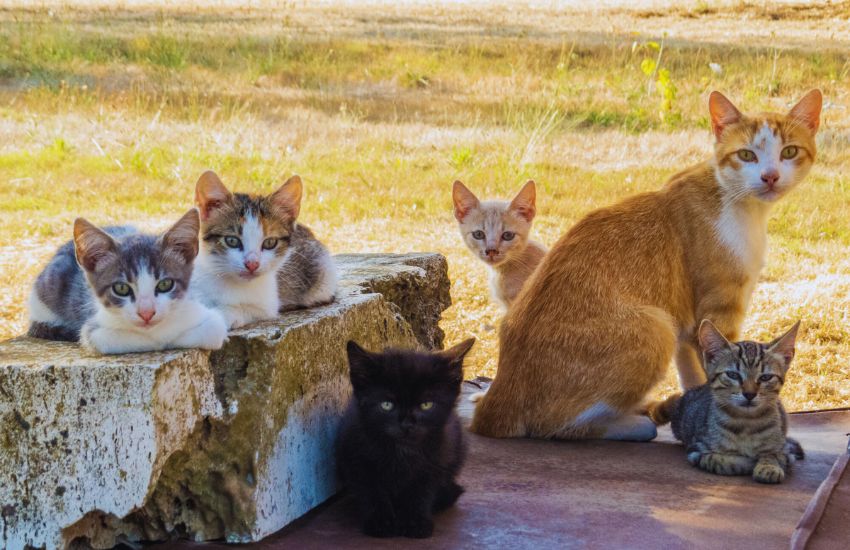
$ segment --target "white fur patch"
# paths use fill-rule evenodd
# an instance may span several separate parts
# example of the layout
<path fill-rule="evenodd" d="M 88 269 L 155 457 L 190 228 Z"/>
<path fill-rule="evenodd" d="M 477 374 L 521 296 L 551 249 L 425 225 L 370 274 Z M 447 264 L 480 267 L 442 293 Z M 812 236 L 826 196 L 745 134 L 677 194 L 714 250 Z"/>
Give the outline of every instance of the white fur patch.
<path fill-rule="evenodd" d="M 617 417 L 619 413 L 606 403 L 600 401 L 592 405 L 581 413 L 573 420 L 571 424 L 577 427 L 595 424 L 603 424 Z"/>
<path fill-rule="evenodd" d="M 63 321 L 39 298 L 36 288 L 33 288 L 29 296 L 28 305 L 30 322 L 40 322 L 50 324 L 59 324 Z"/>
<path fill-rule="evenodd" d="M 321 259 L 321 277 L 303 299 L 304 305 L 308 306 L 330 302 L 333 298 L 336 292 L 338 281 L 338 275 L 335 263 L 329 254 L 325 254 Z"/>

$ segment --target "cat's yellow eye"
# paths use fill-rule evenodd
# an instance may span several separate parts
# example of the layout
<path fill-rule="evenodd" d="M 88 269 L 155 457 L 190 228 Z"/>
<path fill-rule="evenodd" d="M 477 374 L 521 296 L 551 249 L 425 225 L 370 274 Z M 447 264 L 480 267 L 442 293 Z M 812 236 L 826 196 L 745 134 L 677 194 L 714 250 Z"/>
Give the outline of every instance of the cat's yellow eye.
<path fill-rule="evenodd" d="M 797 156 L 799 151 L 797 146 L 787 146 L 782 149 L 781 154 L 781 158 L 787 160 L 792 159 Z"/>
<path fill-rule="evenodd" d="M 747 162 L 752 162 L 756 161 L 756 156 L 754 152 L 746 149 L 742 149 L 737 152 L 738 156 L 742 161 Z"/>
<path fill-rule="evenodd" d="M 125 297 L 131 294 L 131 290 L 130 286 L 126 283 L 122 282 L 117 282 L 112 285 L 112 290 L 117 296 L 121 297 Z"/>
<path fill-rule="evenodd" d="M 175 283 L 173 279 L 169 278 L 166 278 L 159 280 L 156 286 L 156 291 L 161 293 L 165 293 L 171 291 L 174 287 Z"/>
<path fill-rule="evenodd" d="M 472 235 L 474 239 L 478 240 L 482 240 L 486 237 L 484 232 L 480 230 L 472 231 Z"/>
<path fill-rule="evenodd" d="M 384 401 L 382 402 L 381 402 L 380 406 L 383 411 L 391 411 L 394 407 L 394 406 L 393 402 L 389 401 Z"/>
<path fill-rule="evenodd" d="M 262 248 L 268 250 L 274 249 L 278 244 L 278 239 L 276 238 L 267 238 L 263 241 L 262 246 Z"/>
<path fill-rule="evenodd" d="M 226 246 L 230 248 L 237 248 L 241 247 L 241 241 L 238 237 L 232 236 L 227 236 L 223 239 Z"/>
<path fill-rule="evenodd" d="M 427 411 L 433 408 L 434 404 L 435 403 L 431 401 L 427 401 L 420 404 L 420 406 L 421 410 L 426 411 Z"/>

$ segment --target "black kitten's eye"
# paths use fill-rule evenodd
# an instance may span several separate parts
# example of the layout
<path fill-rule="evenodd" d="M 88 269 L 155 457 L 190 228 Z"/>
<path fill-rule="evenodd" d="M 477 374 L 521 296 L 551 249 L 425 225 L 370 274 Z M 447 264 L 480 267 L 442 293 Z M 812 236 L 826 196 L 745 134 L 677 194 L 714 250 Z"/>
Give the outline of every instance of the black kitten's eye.
<path fill-rule="evenodd" d="M 733 380 L 740 381 L 742 380 L 740 373 L 736 371 L 732 370 L 728 370 L 726 371 L 725 372 L 726 376 Z"/>
<path fill-rule="evenodd" d="M 241 248 L 241 240 L 234 236 L 226 236 L 224 239 L 224 243 L 231 248 Z"/>
<path fill-rule="evenodd" d="M 482 240 L 486 237 L 484 232 L 480 230 L 477 230 L 471 233 L 474 239 L 478 240 Z"/>
<path fill-rule="evenodd" d="M 174 287 L 175 283 L 173 279 L 169 278 L 165 278 L 160 280 L 159 280 L 156 286 L 156 291 L 160 293 L 165 293 L 171 291 Z"/>
<path fill-rule="evenodd" d="M 510 241 L 515 238 L 515 233 L 510 231 L 505 231 L 507 232 L 503 232 L 501 238 L 505 241 Z"/>
<path fill-rule="evenodd" d="M 274 249 L 278 244 L 278 239 L 276 238 L 267 238 L 263 241 L 262 246 L 262 248 L 268 250 Z"/>
<path fill-rule="evenodd" d="M 420 405 L 421 410 L 426 411 L 430 410 L 434 407 L 434 402 L 432 401 L 425 401 L 427 402 L 422 402 Z"/>
<path fill-rule="evenodd" d="M 132 291 L 130 287 L 127 283 L 121 282 L 117 282 L 112 285 L 112 290 L 117 296 L 121 297 L 125 297 L 130 295 Z"/>
<path fill-rule="evenodd" d="M 383 411 L 387 412 L 391 411 L 394 407 L 394 403 L 390 401 L 384 401 L 380 403 L 380 406 Z"/>
<path fill-rule="evenodd" d="M 764 382 L 768 382 L 772 379 L 774 375 L 772 374 L 764 374 L 760 376 L 759 375 L 758 381 L 763 383 Z"/>

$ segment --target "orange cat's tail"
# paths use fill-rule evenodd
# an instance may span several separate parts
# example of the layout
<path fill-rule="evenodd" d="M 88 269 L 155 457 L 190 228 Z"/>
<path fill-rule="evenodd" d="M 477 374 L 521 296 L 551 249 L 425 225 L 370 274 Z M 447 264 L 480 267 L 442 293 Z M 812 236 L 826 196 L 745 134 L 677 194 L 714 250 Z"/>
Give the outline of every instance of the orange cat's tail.
<path fill-rule="evenodd" d="M 658 401 L 649 405 L 647 409 L 647 414 L 652 421 L 658 426 L 670 423 L 672 415 L 682 396 L 683 395 L 678 393 L 669 397 L 663 401 Z"/>

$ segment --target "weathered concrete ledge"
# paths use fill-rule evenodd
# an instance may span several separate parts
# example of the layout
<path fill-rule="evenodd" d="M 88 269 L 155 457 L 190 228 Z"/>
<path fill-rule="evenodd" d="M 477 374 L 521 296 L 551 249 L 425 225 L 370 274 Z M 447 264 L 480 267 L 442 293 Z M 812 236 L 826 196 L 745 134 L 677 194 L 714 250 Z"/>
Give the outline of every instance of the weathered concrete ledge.
<path fill-rule="evenodd" d="M 234 331 L 224 349 L 211 353 L 192 350 L 118 356 L 92 356 L 75 345 L 20 338 L 0 343 L 0 547 L 13 550 L 31 547 L 60 548 L 78 544 L 106 549 L 123 540 L 162 540 L 178 537 L 200 540 L 224 538 L 232 542 L 257 540 L 277 530 L 330 497 L 336 491 L 332 447 L 338 419 L 349 395 L 344 345 L 351 338 L 368 347 L 399 346 L 442 347 L 443 335 L 436 322 L 450 302 L 446 260 L 437 254 L 336 256 L 341 275 L 340 291 L 333 305 L 288 313 L 276 320 Z"/>

